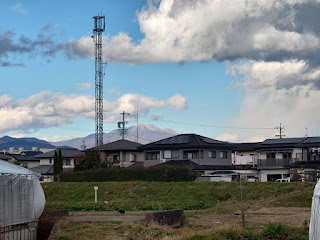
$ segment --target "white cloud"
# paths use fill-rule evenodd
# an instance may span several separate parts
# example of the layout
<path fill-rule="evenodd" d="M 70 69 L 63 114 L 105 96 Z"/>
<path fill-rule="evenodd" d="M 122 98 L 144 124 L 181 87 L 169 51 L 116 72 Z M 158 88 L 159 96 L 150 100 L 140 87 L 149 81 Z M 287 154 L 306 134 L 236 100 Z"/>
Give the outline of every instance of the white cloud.
<path fill-rule="evenodd" d="M 309 135 L 314 136 L 320 134 L 319 124 L 320 120 L 319 109 L 320 96 L 319 92 L 320 80 L 320 67 L 310 68 L 306 62 L 295 60 L 281 62 L 259 62 L 251 61 L 238 65 L 230 64 L 228 67 L 228 73 L 237 76 L 245 75 L 236 85 L 245 92 L 240 108 L 240 113 L 233 121 L 234 126 L 253 127 L 266 127 L 270 128 L 278 126 L 281 122 L 286 128 L 285 136 L 290 137 L 305 136 L 305 128 L 308 128 Z M 263 129 L 256 130 L 242 131 L 240 137 L 249 139 L 255 136 L 260 136 L 260 138 L 267 138 L 274 137 L 279 132 L 274 129 L 263 130 Z"/>
<path fill-rule="evenodd" d="M 0 133 L 3 134 L 10 131 L 21 131 L 23 132 L 56 126 L 60 126 L 72 122 L 75 117 L 84 117 L 94 119 L 95 114 L 94 107 L 94 96 L 74 94 L 66 95 L 58 93 L 46 92 L 42 92 L 23 99 L 13 100 L 10 96 L 6 95 L 0 96 L 0 100 L 4 99 L 2 103 L 6 103 L 0 105 Z M 114 102 L 109 102 L 104 99 L 104 122 L 114 122 L 119 120 L 120 116 L 120 112 L 125 111 L 130 113 L 134 113 L 138 103 L 140 114 L 147 114 L 151 108 L 162 108 L 170 106 L 174 109 L 180 110 L 186 107 L 186 98 L 181 95 L 177 94 L 166 100 L 159 100 L 151 97 L 135 94 L 128 93 L 121 96 Z"/>
<path fill-rule="evenodd" d="M 255 0 L 235 0 L 227 1 L 163 0 L 156 6 L 149 1 L 149 6 L 136 13 L 140 29 L 144 37 L 135 43 L 127 33 L 120 32 L 116 36 L 104 36 L 104 59 L 109 62 L 140 64 L 138 63 L 165 62 L 208 61 L 213 59 L 222 60 L 246 59 L 275 60 L 281 60 L 299 57 L 304 58 L 319 52 L 320 48 L 319 31 L 316 20 L 307 22 L 306 17 L 311 18 L 315 13 L 309 9 L 320 9 L 320 2 L 316 0 L 301 0 L 297 1 L 289 0 L 278 1 L 274 0 L 267 1 Z M 90 36 L 85 36 L 78 40 L 72 40 L 63 47 L 70 58 L 87 57 L 93 54 L 94 45 Z"/>
<path fill-rule="evenodd" d="M 76 136 L 64 135 L 53 135 L 55 136 L 48 137 L 44 137 L 41 139 L 49 142 L 56 142 L 65 141 L 76 138 Z"/>
<path fill-rule="evenodd" d="M 88 83 L 79 83 L 77 84 L 79 89 L 83 90 L 88 89 L 92 88 L 91 87 L 91 83 L 87 82 Z"/>
<path fill-rule="evenodd" d="M 23 6 L 21 3 L 18 3 L 12 6 L 10 6 L 10 10 L 11 8 L 13 11 L 23 15 L 27 14 L 28 12 Z"/>
<path fill-rule="evenodd" d="M 218 140 L 222 141 L 235 142 L 239 142 L 239 138 L 238 134 L 226 133 L 224 133 L 219 135 L 215 138 Z"/>

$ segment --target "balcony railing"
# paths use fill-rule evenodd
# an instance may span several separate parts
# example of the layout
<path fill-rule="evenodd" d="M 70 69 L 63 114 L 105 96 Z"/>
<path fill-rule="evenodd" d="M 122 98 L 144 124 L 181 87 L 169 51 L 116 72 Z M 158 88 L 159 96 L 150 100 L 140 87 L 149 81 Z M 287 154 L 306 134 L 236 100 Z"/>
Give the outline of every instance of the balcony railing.
<path fill-rule="evenodd" d="M 268 168 L 278 168 L 282 167 L 287 166 L 292 163 L 295 162 L 295 159 L 291 158 L 283 159 L 277 159 L 273 158 L 271 159 L 258 159 L 258 164 L 257 168 L 259 169 Z"/>

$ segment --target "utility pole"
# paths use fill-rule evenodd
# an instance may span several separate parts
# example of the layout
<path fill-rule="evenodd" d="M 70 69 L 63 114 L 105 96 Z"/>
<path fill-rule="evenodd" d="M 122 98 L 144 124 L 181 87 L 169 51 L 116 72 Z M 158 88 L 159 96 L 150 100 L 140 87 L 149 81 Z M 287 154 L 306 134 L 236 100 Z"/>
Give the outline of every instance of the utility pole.
<path fill-rule="evenodd" d="M 86 142 L 84 138 L 83 141 L 81 142 L 83 142 L 81 146 L 82 151 L 83 150 L 86 150 L 87 147 L 85 142 Z"/>
<path fill-rule="evenodd" d="M 280 127 L 276 127 L 277 130 L 279 130 L 279 134 L 277 135 L 275 135 L 275 137 L 279 137 L 280 139 L 285 136 L 283 133 L 283 132 L 285 129 L 283 126 L 282 127 L 280 122 Z"/>
<path fill-rule="evenodd" d="M 139 134 L 139 122 L 138 117 L 139 119 L 139 113 L 138 106 L 137 104 L 136 113 L 137 125 L 136 129 L 137 127 L 137 131 L 136 135 L 137 133 L 137 138 L 136 142 L 139 143 L 139 136 L 138 138 Z"/>
<path fill-rule="evenodd" d="M 122 140 L 124 140 L 124 137 L 126 133 L 127 129 L 126 130 L 125 125 L 128 123 L 125 121 L 125 117 L 126 115 L 130 115 L 130 114 L 123 111 L 124 112 L 120 113 L 122 116 L 122 121 L 118 122 L 118 127 L 120 131 L 120 133 L 122 136 Z"/>
<path fill-rule="evenodd" d="M 95 136 L 96 146 L 103 145 L 103 75 L 104 75 L 103 71 L 102 46 L 102 34 L 105 29 L 105 16 L 100 16 L 98 13 L 98 16 L 94 16 L 94 26 L 93 33 L 92 37 L 95 45 Z"/>

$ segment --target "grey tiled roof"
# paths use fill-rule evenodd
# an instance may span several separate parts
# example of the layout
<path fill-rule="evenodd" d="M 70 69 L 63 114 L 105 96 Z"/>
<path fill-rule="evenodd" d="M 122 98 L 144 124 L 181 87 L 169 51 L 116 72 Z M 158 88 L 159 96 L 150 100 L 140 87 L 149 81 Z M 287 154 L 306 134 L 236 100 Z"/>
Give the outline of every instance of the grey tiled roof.
<path fill-rule="evenodd" d="M 40 161 L 40 158 L 34 157 L 36 156 L 22 155 L 12 155 L 13 158 L 19 161 Z"/>
<path fill-rule="evenodd" d="M 101 151 L 137 151 L 139 146 L 142 146 L 142 144 L 126 140 L 120 140 L 112 142 L 93 148 L 96 150 Z"/>
<path fill-rule="evenodd" d="M 65 158 L 76 158 L 74 157 L 78 156 L 84 155 L 84 153 L 76 149 L 70 149 L 62 148 L 61 151 L 62 157 Z M 35 156 L 38 158 L 53 158 L 54 156 L 55 151 L 59 152 L 59 150 L 57 149 L 52 151 L 51 151 L 37 155 Z"/>
<path fill-rule="evenodd" d="M 1 154 L 0 155 L 0 159 L 3 160 L 7 160 L 11 159 L 11 157 L 7 155 Z"/>
<path fill-rule="evenodd" d="M 189 160 L 172 160 L 168 161 L 154 166 L 166 166 L 183 167 L 189 167 L 193 169 L 201 169 L 202 167 L 202 166 L 193 162 Z"/>
<path fill-rule="evenodd" d="M 161 140 L 141 146 L 139 149 L 144 150 L 151 150 L 156 149 L 154 150 L 167 149 L 183 149 L 200 148 L 204 148 L 211 149 L 209 148 L 226 149 L 231 149 L 233 145 L 231 143 L 220 141 L 202 136 L 195 134 L 182 134 L 178 135 Z"/>
<path fill-rule="evenodd" d="M 30 170 L 43 175 L 53 175 L 54 171 L 53 169 L 53 165 L 39 165 L 39 166 L 32 168 L 30 168 Z"/>

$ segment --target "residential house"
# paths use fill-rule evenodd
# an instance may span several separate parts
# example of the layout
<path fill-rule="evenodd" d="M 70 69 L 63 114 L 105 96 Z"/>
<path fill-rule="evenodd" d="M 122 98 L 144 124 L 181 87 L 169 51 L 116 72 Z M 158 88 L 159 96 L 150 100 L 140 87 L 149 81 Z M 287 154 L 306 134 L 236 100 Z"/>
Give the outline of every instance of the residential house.
<path fill-rule="evenodd" d="M 304 181 L 318 181 L 316 180 L 320 178 L 320 137 L 306 137 L 301 143 L 297 144 L 297 146 L 296 147 L 300 149 L 300 153 L 296 155 L 295 161 L 289 164 L 288 167 L 290 168 L 291 172 L 290 171 L 291 175 L 292 178 L 295 173 L 297 173 L 301 176 L 301 180 Z"/>
<path fill-rule="evenodd" d="M 54 166 L 52 165 L 39 165 L 39 166 L 31 168 L 30 169 L 30 170 L 35 172 L 41 175 L 42 176 L 38 179 L 42 182 L 53 182 L 54 180 Z"/>
<path fill-rule="evenodd" d="M 10 156 L 12 156 L 12 160 L 15 160 L 20 162 L 20 165 L 26 168 L 31 168 L 36 167 L 40 165 L 40 159 L 37 157 L 35 157 L 43 152 L 39 151 L 23 151 L 19 154 L 14 154 Z"/>
<path fill-rule="evenodd" d="M 256 148 L 258 155 L 258 160 L 257 169 L 260 170 L 260 175 L 261 181 L 274 181 L 278 179 L 292 178 L 293 174 L 303 168 L 304 165 L 309 167 L 304 172 L 306 175 L 306 180 L 311 181 L 315 181 L 316 177 L 316 169 L 318 167 L 320 160 L 320 137 L 303 137 L 301 138 L 290 138 L 272 139 L 268 139 L 263 142 Z"/>
<path fill-rule="evenodd" d="M 141 144 L 127 140 L 119 140 L 117 141 L 112 142 L 93 148 L 93 149 L 97 150 L 100 154 L 101 162 L 104 163 L 109 163 L 115 165 L 117 165 L 123 167 L 127 167 L 133 164 L 138 161 L 143 161 L 143 152 L 137 148 L 143 145 Z"/>
<path fill-rule="evenodd" d="M 251 142 L 249 143 L 234 143 L 233 145 L 232 160 L 232 164 L 236 166 L 240 169 L 249 169 L 253 168 L 254 169 L 257 167 L 258 155 L 256 151 L 260 144 L 260 142 Z"/>
<path fill-rule="evenodd" d="M 85 154 L 77 149 L 69 148 L 61 148 L 61 152 L 63 160 L 63 170 L 66 171 L 72 171 L 75 165 L 75 159 L 76 157 L 84 155 Z M 56 151 L 58 154 L 58 149 L 54 150 L 37 155 L 35 156 L 40 159 L 40 165 L 53 165 L 54 163 L 54 156 Z"/>
<path fill-rule="evenodd" d="M 155 165 L 166 162 L 172 160 L 189 160 L 199 165 L 208 165 L 231 166 L 232 164 L 231 158 L 232 148 L 232 144 L 225 142 L 220 141 L 195 134 L 182 134 L 174 136 L 138 147 L 143 151 L 144 155 L 144 166 L 147 167 Z"/>

